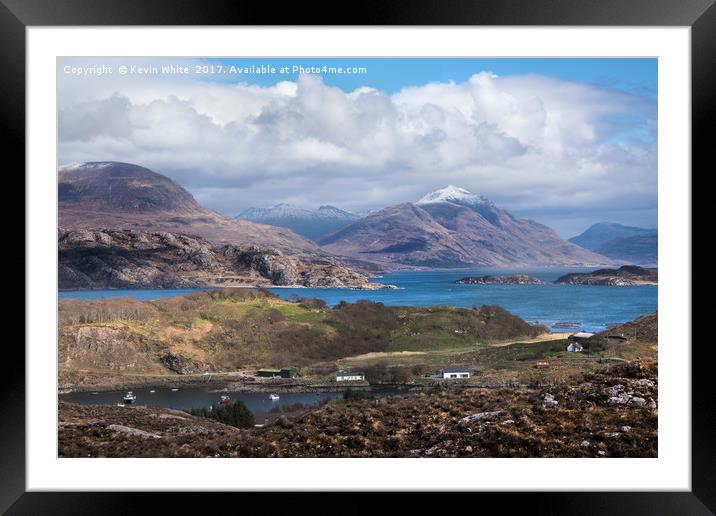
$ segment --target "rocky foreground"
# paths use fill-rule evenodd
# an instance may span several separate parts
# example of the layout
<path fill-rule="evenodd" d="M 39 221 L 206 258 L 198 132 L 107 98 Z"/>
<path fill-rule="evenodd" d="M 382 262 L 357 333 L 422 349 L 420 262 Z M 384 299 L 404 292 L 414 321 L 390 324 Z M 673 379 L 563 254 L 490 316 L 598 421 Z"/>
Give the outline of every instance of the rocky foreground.
<path fill-rule="evenodd" d="M 103 229 L 89 230 L 68 230 L 60 229 L 58 233 L 59 260 L 58 267 L 58 280 L 60 290 L 85 289 L 114 289 L 145 288 L 149 289 L 254 286 L 295 286 L 321 288 L 344 288 L 373 289 L 388 288 L 381 284 L 370 282 L 367 277 L 326 258 L 288 256 L 274 249 L 228 244 L 215 244 L 202 238 L 179 233 Z"/>
<path fill-rule="evenodd" d="M 658 392 L 656 363 L 634 363 L 620 365 L 549 388 L 476 389 L 419 394 L 405 398 L 389 398 L 354 401 L 333 401 L 296 416 L 283 416 L 273 425 L 242 430 L 178 411 L 140 407 L 84 406 L 59 402 L 59 457 L 657 457 Z"/>
<path fill-rule="evenodd" d="M 558 278 L 555 283 L 582 285 L 630 286 L 643 285 L 658 285 L 658 268 L 648 268 L 632 265 L 625 265 L 617 269 L 601 269 L 588 273 L 573 273 L 567 274 Z"/>
<path fill-rule="evenodd" d="M 462 278 L 455 281 L 458 284 L 504 284 L 533 285 L 539 285 L 544 283 L 540 279 L 526 275 L 518 275 L 496 276 L 491 275 L 477 276 L 471 276 Z"/>

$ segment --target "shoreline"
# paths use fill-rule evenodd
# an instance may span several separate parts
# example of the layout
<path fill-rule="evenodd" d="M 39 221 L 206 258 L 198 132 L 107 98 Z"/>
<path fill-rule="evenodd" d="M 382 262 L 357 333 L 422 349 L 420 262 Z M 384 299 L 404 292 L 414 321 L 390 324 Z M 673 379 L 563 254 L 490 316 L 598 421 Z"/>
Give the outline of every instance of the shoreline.
<path fill-rule="evenodd" d="M 154 389 L 197 389 L 205 386 L 207 392 L 222 393 L 226 392 L 249 393 L 297 393 L 393 390 L 401 392 L 419 392 L 434 389 L 459 390 L 481 388 L 530 388 L 561 383 L 555 379 L 531 384 L 512 381 L 473 382 L 451 379 L 426 379 L 425 383 L 407 382 L 395 382 L 371 384 L 362 382 L 340 384 L 320 382 L 242 382 L 224 378 L 211 381 L 184 380 L 160 381 L 156 378 L 146 382 L 135 382 L 89 385 L 78 385 L 58 387 L 58 396 L 74 394 L 98 392 L 121 392 L 129 390 Z"/>
<path fill-rule="evenodd" d="M 372 285 L 382 285 L 377 287 L 351 286 L 338 287 L 328 286 L 313 286 L 309 287 L 304 285 L 274 285 L 270 284 L 266 285 L 214 285 L 180 288 L 150 288 L 146 287 L 120 288 L 113 288 L 109 287 L 101 288 L 84 288 L 58 289 L 58 293 L 89 292 L 96 292 L 109 291 L 113 292 L 130 291 L 141 291 L 156 292 L 179 291 L 190 290 L 201 291 L 230 289 L 234 288 L 239 289 L 316 289 L 327 290 L 331 289 L 361 291 L 398 290 L 404 290 L 405 288 L 390 284 L 370 283 Z M 185 295 L 187 294 L 177 294 L 177 296 Z"/>

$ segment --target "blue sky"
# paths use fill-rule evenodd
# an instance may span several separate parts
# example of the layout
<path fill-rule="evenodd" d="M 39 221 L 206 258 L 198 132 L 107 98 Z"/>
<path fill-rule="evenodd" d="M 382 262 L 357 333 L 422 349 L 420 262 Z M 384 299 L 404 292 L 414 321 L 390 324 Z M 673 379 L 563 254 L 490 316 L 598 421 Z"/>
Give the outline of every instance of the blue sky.
<path fill-rule="evenodd" d="M 485 196 L 512 213 L 548 224 L 566 238 L 576 235 L 595 222 L 605 221 L 645 227 L 657 226 L 657 59 L 621 58 L 63 58 L 58 61 L 59 164 L 82 161 L 123 161 L 142 165 L 175 179 L 208 208 L 231 216 L 248 208 L 287 203 L 310 209 L 328 203 L 357 213 L 417 200 L 428 192 L 453 184 Z M 117 73 L 120 65 L 159 66 L 169 64 L 189 66 L 190 74 Z M 290 70 L 294 67 L 365 67 L 365 74 L 301 74 Z M 226 73 L 229 66 L 252 66 L 288 67 L 287 74 Z M 114 73 L 102 75 L 64 73 L 65 65 L 80 67 L 113 66 Z M 194 74 L 196 66 L 222 65 L 224 74 Z"/>
<path fill-rule="evenodd" d="M 347 91 L 363 86 L 370 86 L 392 94 L 407 86 L 418 86 L 433 82 L 463 82 L 478 71 L 491 71 L 499 76 L 533 74 L 548 75 L 610 88 L 653 99 L 657 99 L 657 78 L 658 60 L 654 58 L 437 58 L 359 58 L 351 59 L 299 58 L 266 58 L 242 59 L 204 59 L 210 63 L 239 66 L 258 65 L 269 63 L 284 63 L 318 67 L 329 66 L 362 66 L 368 69 L 365 75 L 323 75 L 324 82 Z M 296 81 L 298 73 L 282 75 L 241 76 L 241 81 L 251 84 L 271 85 L 280 80 Z"/>

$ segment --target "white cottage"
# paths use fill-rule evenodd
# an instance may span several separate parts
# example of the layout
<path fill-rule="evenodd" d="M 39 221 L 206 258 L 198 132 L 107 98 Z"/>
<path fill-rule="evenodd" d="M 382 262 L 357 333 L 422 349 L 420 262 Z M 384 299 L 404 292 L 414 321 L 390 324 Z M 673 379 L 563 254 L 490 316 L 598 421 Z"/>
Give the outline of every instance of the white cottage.
<path fill-rule="evenodd" d="M 348 371 L 340 371 L 336 373 L 336 382 L 349 381 L 364 381 L 365 377 L 364 373 L 360 372 Z"/>
<path fill-rule="evenodd" d="M 587 332 L 578 332 L 568 337 L 569 344 L 568 345 L 566 351 L 571 352 L 583 352 L 583 343 L 595 334 Z"/>
<path fill-rule="evenodd" d="M 442 379 L 463 379 L 470 378 L 470 372 L 468 369 L 461 367 L 449 367 L 451 368 L 446 368 L 442 370 Z"/>

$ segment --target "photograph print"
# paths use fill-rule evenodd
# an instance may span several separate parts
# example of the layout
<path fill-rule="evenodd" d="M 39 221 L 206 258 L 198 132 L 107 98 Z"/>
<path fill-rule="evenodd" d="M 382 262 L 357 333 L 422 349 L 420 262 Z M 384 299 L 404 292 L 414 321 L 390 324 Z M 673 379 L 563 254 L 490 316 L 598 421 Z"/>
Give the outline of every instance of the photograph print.
<path fill-rule="evenodd" d="M 58 333 L 58 457 L 375 458 L 654 458 L 658 450 L 658 307 L 657 58 L 288 58 L 66 57 L 57 59 Z"/>

